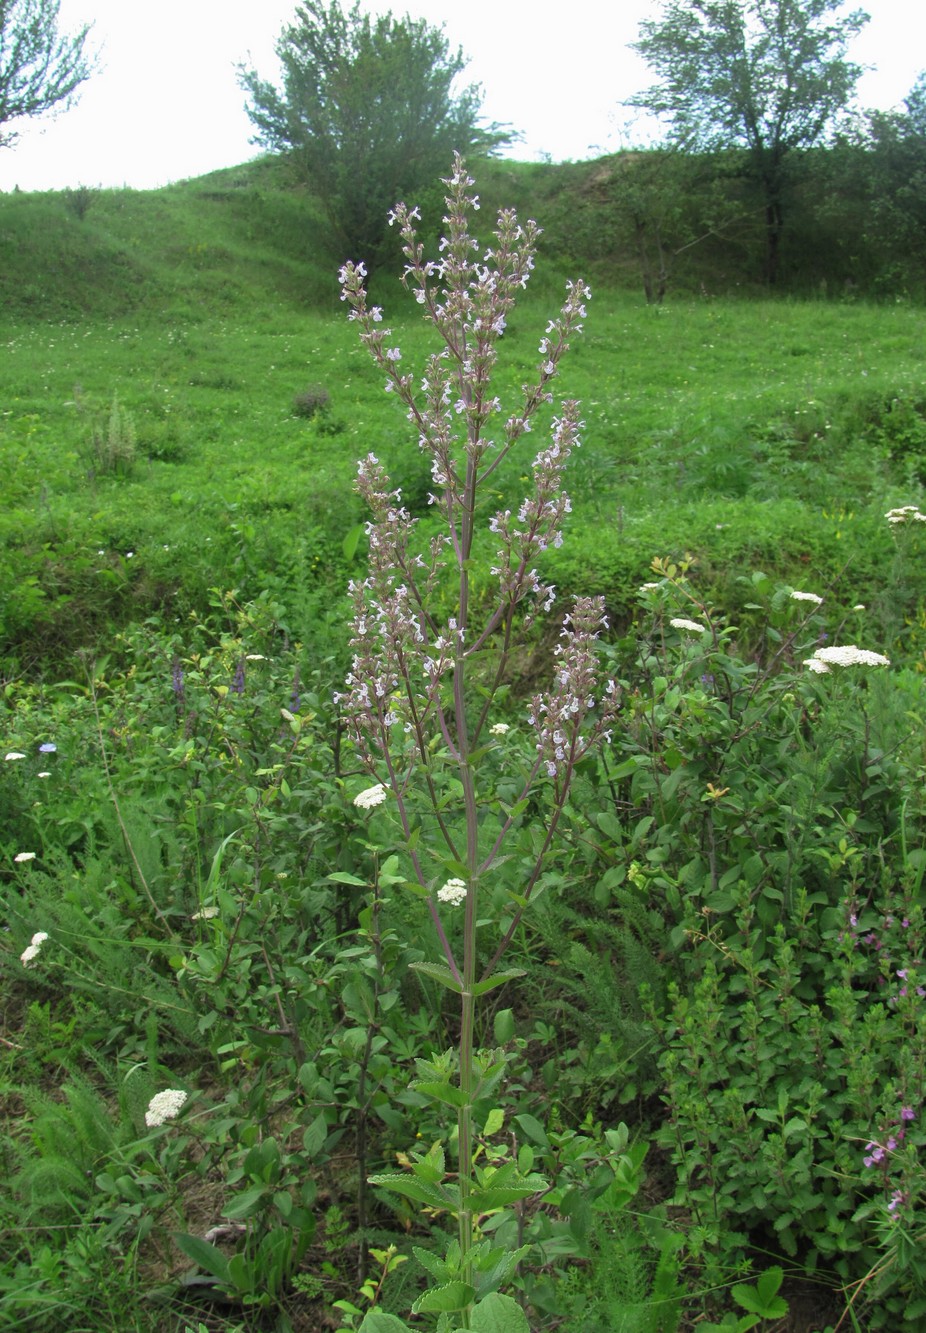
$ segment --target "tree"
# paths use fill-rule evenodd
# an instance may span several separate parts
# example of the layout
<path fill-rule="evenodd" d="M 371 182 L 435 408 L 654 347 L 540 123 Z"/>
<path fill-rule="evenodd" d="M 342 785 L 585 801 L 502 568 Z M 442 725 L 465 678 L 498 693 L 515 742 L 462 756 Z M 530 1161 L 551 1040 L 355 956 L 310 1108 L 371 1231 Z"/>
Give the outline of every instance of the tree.
<path fill-rule="evenodd" d="M 671 119 L 674 138 L 686 146 L 707 150 L 742 148 L 746 151 L 746 170 L 760 187 L 765 213 L 767 282 L 776 282 L 783 225 L 787 158 L 795 151 L 821 142 L 835 117 L 850 102 L 861 68 L 846 59 L 847 42 L 863 28 L 869 17 L 859 10 L 840 18 L 834 16 L 844 0 L 665 0 L 661 16 L 641 23 L 639 40 L 633 45 L 658 75 L 659 82 L 629 102 Z"/>
<path fill-rule="evenodd" d="M 86 25 L 73 36 L 58 35 L 60 0 L 0 0 L 0 147 L 9 146 L 18 138 L 18 131 L 5 128 L 13 121 L 42 115 L 55 108 L 64 109 L 72 103 L 76 90 L 92 75 L 94 64 L 86 49 L 90 25 Z"/>
<path fill-rule="evenodd" d="M 512 137 L 495 126 L 480 129 L 481 90 L 474 84 L 455 94 L 453 85 L 467 63 L 461 51 L 451 52 L 442 30 L 430 27 L 422 20 L 362 15 L 358 2 L 346 13 L 335 0 L 326 7 L 322 0 L 308 0 L 296 8 L 295 22 L 284 28 L 275 48 L 284 73 L 281 90 L 239 65 L 239 81 L 251 98 L 246 110 L 258 132 L 254 141 L 272 151 L 288 153 L 299 174 L 320 200 L 337 241 L 347 254 L 374 266 L 381 257 L 389 210 L 398 201 L 446 171 L 455 151 L 467 154 L 489 151 Z"/>

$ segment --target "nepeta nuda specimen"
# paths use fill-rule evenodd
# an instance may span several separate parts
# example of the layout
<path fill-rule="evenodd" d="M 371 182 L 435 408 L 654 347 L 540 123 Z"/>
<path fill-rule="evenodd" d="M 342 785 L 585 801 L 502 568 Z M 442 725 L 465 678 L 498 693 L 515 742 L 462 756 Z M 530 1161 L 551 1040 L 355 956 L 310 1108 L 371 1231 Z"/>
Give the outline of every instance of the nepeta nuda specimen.
<path fill-rule="evenodd" d="M 463 1328 L 481 1292 L 472 1267 L 480 1193 L 474 1162 L 473 1104 L 485 1070 L 472 1044 L 477 996 L 513 975 L 494 971 L 520 920 L 554 841 L 576 763 L 605 735 L 616 708 L 615 684 L 600 679 L 594 641 L 605 624 L 602 599 L 579 598 L 564 620 L 550 689 L 534 696 L 526 712 L 535 737 L 534 757 L 519 777 L 520 795 L 508 806 L 496 800 L 494 778 L 480 785 L 480 763 L 507 728 L 491 715 L 520 627 L 553 603 L 554 591 L 542 583 L 535 564 L 538 554 L 562 541 L 562 523 L 570 508 L 563 475 L 582 426 L 578 402 L 564 401 L 532 463 L 532 488 L 517 509 L 484 513 L 485 486 L 512 450 L 532 431 L 539 410 L 554 400 L 550 387 L 572 335 L 580 331 L 590 293 L 583 282 L 569 283 L 565 303 L 540 340 L 537 373 L 512 410 L 505 410 L 491 383 L 509 314 L 534 265 L 538 228 L 507 210 L 498 213 L 493 245 L 481 255 L 468 227 L 479 202 L 459 156 L 447 185 L 445 229 L 438 260 L 427 260 L 415 228 L 418 212 L 398 203 L 389 220 L 400 229 L 406 263 L 403 277 L 436 333 L 440 348 L 428 358 L 420 379 L 408 370 L 379 307 L 369 305 L 363 264 L 346 263 L 341 271 L 342 296 L 370 354 L 403 406 L 431 467 L 432 502 L 443 519 L 438 537 L 416 544 L 415 523 L 372 452 L 359 463 L 358 488 L 370 507 L 368 575 L 353 583 L 353 663 L 341 701 L 359 755 L 390 810 L 396 810 L 415 877 L 433 918 L 444 959 L 420 967 L 460 996 L 461 1016 L 455 1087 L 442 1097 L 458 1107 L 459 1183 L 440 1187 L 459 1223 L 458 1273 L 467 1294 L 460 1307 Z M 528 796 L 537 784 L 548 784 L 548 807 L 539 839 L 526 838 L 527 870 L 512 888 L 477 979 L 477 907 L 479 881 L 494 869 L 493 887 L 501 881 L 500 852 L 507 838 L 517 835 Z M 474 615 L 471 581 L 476 561 L 497 586 L 489 608 Z M 465 907 L 459 956 L 441 917 Z M 535 1192 L 537 1177 L 512 1182 L 511 1199 Z M 378 1182 L 421 1199 L 393 1175 Z M 478 660 L 478 690 L 471 681 Z"/>
<path fill-rule="evenodd" d="M 538 409 L 553 400 L 550 386 L 572 334 L 579 332 L 590 292 L 582 281 L 569 284 L 565 304 L 540 341 L 537 374 L 514 411 L 506 416 L 490 382 L 510 312 L 533 267 L 538 228 L 505 209 L 498 217 L 493 246 L 480 257 L 468 225 L 479 200 L 467 193 L 474 183 L 457 157 L 448 186 L 446 229 L 439 261 L 426 260 L 414 226 L 418 211 L 397 204 L 390 220 L 401 229 L 406 265 L 404 279 L 440 336 L 441 348 L 429 358 L 421 379 L 402 369 L 402 355 L 378 307 L 368 305 L 363 264 L 346 263 L 341 271 L 342 294 L 362 340 L 386 376 L 386 389 L 400 397 L 430 464 L 434 488 L 430 498 L 446 520 L 444 530 L 423 553 L 414 548 L 415 524 L 373 453 L 359 463 L 358 488 L 371 508 L 369 570 L 366 580 L 352 582 L 354 660 L 343 701 L 355 741 L 372 776 L 386 778 L 405 824 L 407 796 L 419 777 L 429 784 L 435 732 L 464 774 L 464 796 L 473 796 L 469 754 L 484 740 L 493 696 L 502 683 L 517 626 L 553 604 L 553 590 L 542 584 L 533 561 L 540 552 L 562 541 L 562 523 L 571 506 L 563 485 L 564 471 L 581 429 L 578 402 L 565 401 L 533 463 L 533 489 L 516 512 L 498 510 L 485 525 L 494 538 L 491 571 L 499 590 L 492 610 L 477 624 L 472 623 L 470 584 L 480 513 L 479 494 L 513 447 L 532 430 Z M 605 622 L 600 599 L 580 599 L 566 618 L 551 691 L 533 699 L 529 716 L 537 735 L 537 757 L 527 786 L 541 773 L 554 780 L 557 803 L 564 801 L 574 765 L 608 724 L 614 687 L 608 684 L 604 709 L 595 704 L 599 678 L 592 644 Z M 499 651 L 491 686 L 476 710 L 464 689 L 466 664 L 490 645 Z M 439 621 L 432 594 L 450 565 L 455 583 L 454 614 Z M 486 869 L 473 842 L 464 852 L 444 826 L 445 853 L 477 874 Z M 423 888 L 429 883 L 419 859 L 413 858 Z"/>

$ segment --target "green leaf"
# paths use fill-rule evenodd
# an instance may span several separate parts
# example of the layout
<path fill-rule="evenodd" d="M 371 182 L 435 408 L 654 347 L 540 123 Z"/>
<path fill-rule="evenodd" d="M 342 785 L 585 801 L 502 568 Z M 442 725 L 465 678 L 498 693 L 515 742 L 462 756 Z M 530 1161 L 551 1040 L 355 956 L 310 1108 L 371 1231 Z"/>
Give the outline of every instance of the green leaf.
<path fill-rule="evenodd" d="M 490 978 L 473 984 L 472 992 L 474 996 L 480 996 L 505 983 L 510 980 L 523 976 L 525 972 L 521 969 L 512 969 L 507 971 L 493 974 Z M 412 964 L 413 967 L 421 965 Z"/>
<path fill-rule="evenodd" d="M 223 1210 L 223 1216 L 231 1221 L 249 1217 L 257 1211 L 267 1195 L 267 1187 L 262 1185 L 252 1187 L 234 1198 Z"/>
<path fill-rule="evenodd" d="M 437 1185 L 443 1179 L 445 1172 L 445 1154 L 439 1142 L 435 1142 L 424 1158 L 415 1161 L 412 1166 L 412 1170 L 417 1177 L 432 1185 Z"/>
<path fill-rule="evenodd" d="M 357 550 L 360 539 L 365 530 L 365 524 L 356 524 L 350 528 L 343 538 L 342 545 L 342 551 L 345 558 L 348 562 L 352 561 Z"/>
<path fill-rule="evenodd" d="M 376 1310 L 372 1310 L 367 1312 L 359 1328 L 359 1333 L 412 1333 L 408 1325 L 394 1315 Z"/>
<path fill-rule="evenodd" d="M 328 1126 L 324 1112 L 320 1112 L 305 1130 L 303 1136 L 303 1149 L 310 1157 L 318 1154 L 324 1145 L 328 1135 Z"/>
<path fill-rule="evenodd" d="M 508 1296 L 495 1292 L 489 1295 L 475 1306 L 470 1316 L 470 1327 L 474 1333 L 530 1333 L 530 1327 L 524 1312 L 514 1299 Z"/>
<path fill-rule="evenodd" d="M 467 1094 L 458 1087 L 446 1082 L 440 1081 L 427 1082 L 415 1079 L 410 1085 L 413 1090 L 431 1098 L 457 1108 L 467 1104 Z"/>
<path fill-rule="evenodd" d="M 475 1290 L 470 1284 L 456 1280 L 426 1291 L 412 1306 L 412 1313 L 431 1312 L 450 1312 L 462 1310 L 471 1304 L 475 1298 Z"/>
<path fill-rule="evenodd" d="M 458 994 L 462 994 L 462 985 L 454 976 L 449 967 L 444 964 L 425 962 L 412 962 L 409 967 L 439 982 L 450 990 Z"/>
<path fill-rule="evenodd" d="M 326 881 L 341 884 L 358 887 L 369 887 L 368 881 L 345 872 L 335 872 L 325 877 Z"/>
<path fill-rule="evenodd" d="M 431 1207 L 446 1209 L 451 1206 L 450 1200 L 443 1190 L 428 1182 L 420 1180 L 412 1175 L 390 1173 L 369 1176 L 369 1183 L 389 1190 Z"/>
<path fill-rule="evenodd" d="M 544 1126 L 534 1116 L 525 1113 L 513 1117 L 526 1136 L 541 1147 L 549 1147 L 549 1141 Z"/>
<path fill-rule="evenodd" d="M 173 1238 L 179 1249 L 184 1254 L 200 1267 L 223 1283 L 229 1283 L 228 1259 L 217 1247 L 199 1237 L 181 1233 L 174 1233 Z"/>
<path fill-rule="evenodd" d="M 494 1108 L 488 1114 L 482 1133 L 485 1138 L 491 1137 L 499 1132 L 503 1128 L 505 1112 L 499 1108 Z"/>

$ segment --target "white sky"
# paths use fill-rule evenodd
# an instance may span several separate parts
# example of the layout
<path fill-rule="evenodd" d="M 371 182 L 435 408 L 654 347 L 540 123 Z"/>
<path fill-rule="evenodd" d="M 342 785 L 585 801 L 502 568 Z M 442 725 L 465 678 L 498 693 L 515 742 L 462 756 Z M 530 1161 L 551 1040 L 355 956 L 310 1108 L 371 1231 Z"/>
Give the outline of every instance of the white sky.
<path fill-rule="evenodd" d="M 295 0 L 60 0 L 61 27 L 69 32 L 92 20 L 92 43 L 101 50 L 101 69 L 84 87 L 79 103 L 64 114 L 21 123 L 24 131 L 13 148 L 0 149 L 0 189 L 58 189 L 76 185 L 150 188 L 245 161 L 257 154 L 233 66 L 242 61 L 272 80 L 278 75 L 272 48 L 283 24 L 294 18 Z M 510 155 L 521 160 L 576 160 L 619 149 L 634 137 L 620 102 L 651 82 L 645 64 L 626 47 L 636 38 L 639 20 L 659 10 L 656 0 L 538 0 L 363 0 L 362 9 L 423 17 L 436 26 L 443 23 L 453 49 L 460 45 L 470 60 L 465 79 L 483 84 L 485 116 L 521 129 L 525 139 Z M 859 84 L 860 103 L 885 110 L 901 101 L 926 63 L 918 35 L 911 31 L 911 0 L 861 0 L 872 20 L 850 54 L 861 64 L 876 67 Z"/>

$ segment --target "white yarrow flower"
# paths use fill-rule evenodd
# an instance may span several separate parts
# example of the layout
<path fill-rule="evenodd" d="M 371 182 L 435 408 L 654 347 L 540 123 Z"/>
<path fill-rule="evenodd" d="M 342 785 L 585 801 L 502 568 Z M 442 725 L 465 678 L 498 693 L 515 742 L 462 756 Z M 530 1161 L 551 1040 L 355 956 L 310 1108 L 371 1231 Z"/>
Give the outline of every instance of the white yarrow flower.
<path fill-rule="evenodd" d="M 695 634 L 706 632 L 707 627 L 701 623 L 680 617 L 670 619 L 670 625 L 674 628 Z"/>
<path fill-rule="evenodd" d="M 16 751 L 10 751 L 5 754 L 5 761 L 15 761 L 24 759 L 26 757 L 24 753 Z"/>
<path fill-rule="evenodd" d="M 803 660 L 803 664 L 811 671 L 817 674 L 830 674 L 830 669 L 825 662 L 815 657 Z"/>
<path fill-rule="evenodd" d="M 796 590 L 790 591 L 790 598 L 794 600 L 809 602 L 815 605 L 821 605 L 824 599 L 815 593 Z"/>
<path fill-rule="evenodd" d="M 213 905 L 206 906 L 190 916 L 191 921 L 208 920 L 212 919 L 218 916 L 220 910 L 218 906 Z"/>
<path fill-rule="evenodd" d="M 364 810 L 371 809 L 386 801 L 386 790 L 384 785 L 379 783 L 358 793 L 353 800 L 353 804 L 358 808 Z"/>
<path fill-rule="evenodd" d="M 145 1123 L 150 1128 L 158 1127 L 167 1121 L 175 1119 L 179 1114 L 189 1095 L 183 1090 L 168 1089 L 153 1095 L 145 1114 Z"/>
<path fill-rule="evenodd" d="M 814 654 L 814 658 L 828 665 L 847 666 L 857 665 L 878 666 L 889 666 L 891 661 L 887 657 L 869 650 L 861 649 L 854 645 L 834 645 L 817 649 Z"/>
<path fill-rule="evenodd" d="M 499 722 L 490 726 L 489 731 L 491 735 L 500 737 L 506 735 L 510 729 L 509 724 Z"/>
<path fill-rule="evenodd" d="M 21 863 L 30 861 L 36 857 L 36 853 L 32 852 L 21 852 L 15 855 L 14 860 L 16 862 Z"/>
<path fill-rule="evenodd" d="M 451 878 L 437 891 L 437 897 L 439 901 L 447 903 L 452 906 L 459 906 L 467 897 L 467 888 L 465 882 L 459 878 Z"/>
<path fill-rule="evenodd" d="M 20 957 L 22 964 L 27 967 L 31 966 L 34 960 L 39 954 L 42 944 L 49 938 L 47 933 L 41 931 L 33 934 L 30 944 L 23 952 Z"/>

